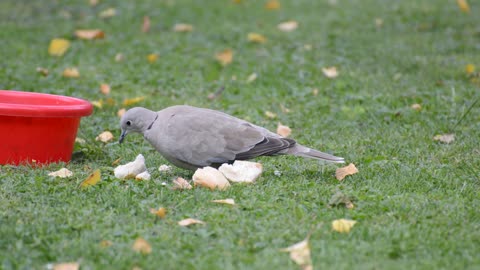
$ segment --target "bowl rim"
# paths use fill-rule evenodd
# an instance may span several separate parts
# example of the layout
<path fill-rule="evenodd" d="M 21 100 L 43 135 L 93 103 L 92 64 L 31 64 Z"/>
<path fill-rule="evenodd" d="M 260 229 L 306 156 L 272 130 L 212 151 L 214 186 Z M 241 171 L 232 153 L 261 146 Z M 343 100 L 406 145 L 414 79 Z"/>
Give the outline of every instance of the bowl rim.
<path fill-rule="evenodd" d="M 93 107 L 91 103 L 85 100 L 78 98 L 67 96 L 43 93 L 13 90 L 0 90 L 0 116 L 13 116 L 36 117 L 78 117 L 87 116 L 91 114 L 93 110 Z M 29 99 L 33 98 L 59 102 L 59 104 L 37 104 L 11 103 L 3 102 L 1 97 L 6 97 L 22 99 Z"/>

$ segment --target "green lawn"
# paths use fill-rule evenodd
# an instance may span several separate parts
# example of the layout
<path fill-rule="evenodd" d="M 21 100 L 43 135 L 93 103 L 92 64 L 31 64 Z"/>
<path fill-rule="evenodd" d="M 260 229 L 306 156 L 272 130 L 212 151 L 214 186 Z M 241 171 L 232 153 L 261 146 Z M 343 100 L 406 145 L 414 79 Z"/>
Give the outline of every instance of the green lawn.
<path fill-rule="evenodd" d="M 79 261 L 82 269 L 131 269 L 135 266 L 145 269 L 296 269 L 297 265 L 281 249 L 302 240 L 311 232 L 312 259 L 315 269 L 480 269 L 480 147 L 480 103 L 469 109 L 480 96 L 478 75 L 467 76 L 465 66 L 470 63 L 480 69 L 480 4 L 471 0 L 471 14 L 462 13 L 454 1 L 376 0 L 329 1 L 281 0 L 280 10 L 265 10 L 263 1 L 200 1 L 196 0 L 102 1 L 92 8 L 86 0 L 53 1 L 1 0 L 0 5 L 0 89 L 13 89 L 69 95 L 94 101 L 106 98 L 99 90 L 100 83 L 110 83 L 115 105 L 105 105 L 83 120 L 78 135 L 88 141 L 86 146 L 77 145 L 74 160 L 69 164 L 53 164 L 43 168 L 0 166 L 0 269 L 45 269 L 48 263 Z M 356 164 L 360 172 L 340 182 L 333 177 L 337 166 L 294 157 L 261 158 L 265 171 L 255 185 L 235 185 L 226 192 L 198 189 L 180 192 L 161 185 L 177 176 L 191 178 L 191 172 L 179 169 L 165 174 L 157 171 L 158 166 L 167 162 L 139 135 L 129 136 L 124 144 L 96 142 L 95 137 L 104 130 L 111 130 L 118 139 L 120 133 L 117 112 L 124 98 L 147 96 L 137 105 L 158 110 L 170 105 L 185 104 L 221 110 L 274 130 L 279 122 L 293 128 L 292 136 L 301 143 L 341 156 Z M 121 181 L 114 178 L 112 162 L 121 157 L 123 163 L 132 160 L 142 152 L 153 177 L 152 181 Z M 50 56 L 47 51 L 50 40 L 57 37 L 69 38 L 72 46 L 62 58 Z M 356 198 L 354 209 L 330 208 L 327 203 L 337 190 Z M 105 31 L 106 39 L 90 41 L 73 39 L 73 31 L 82 28 L 98 28 Z M 354 219 L 358 222 L 348 235 L 331 231 L 331 221 L 340 218 Z M 95 168 L 102 169 L 102 180 L 97 186 L 80 190 L 77 185 Z M 132 252 L 132 244 L 137 237 L 144 237 L 152 246 L 152 254 L 144 255 Z M 214 54 L 227 48 L 234 50 L 234 62 L 224 68 L 215 61 Z M 46 174 L 65 166 L 75 174 L 70 179 L 53 179 Z M 182 228 L 176 223 L 187 216 L 204 220 L 207 225 Z M 298 30 L 288 33 L 279 31 L 276 25 L 287 20 L 299 21 Z M 449 145 L 434 142 L 433 135 L 455 133 L 455 141 Z M 264 45 L 247 42 L 248 32 L 262 33 L 268 40 Z M 176 33 L 171 30 L 175 23 L 189 23 L 195 27 L 192 33 Z M 148 209 L 162 206 L 169 210 L 165 219 L 157 221 Z M 65 67 L 79 68 L 81 78 L 69 79 L 60 76 Z M 320 69 L 336 65 L 340 75 L 334 79 L 325 78 Z M 116 8 L 117 15 L 108 19 L 99 18 L 98 13 L 110 7 Z M 212 199 L 234 198 L 237 204 L 233 206 L 213 204 Z M 140 32 L 144 15 L 151 17 L 150 33 Z M 206 96 L 222 87 L 226 88 L 219 98 L 210 101 Z M 160 55 L 157 62 L 149 63 L 145 57 L 153 52 Z M 48 68 L 50 73 L 46 78 L 36 72 L 37 67 Z M 277 114 L 277 119 L 268 119 L 263 113 L 268 110 Z M 259 77 L 247 84 L 247 76 L 255 72 Z M 112 245 L 106 248 L 99 246 L 102 240 L 112 241 Z M 422 105 L 421 112 L 410 109 L 415 102 Z M 125 55 L 122 63 L 113 60 L 118 53 Z M 383 24 L 376 27 L 375 19 L 383 19 Z M 292 111 L 285 114 L 282 105 Z M 316 87 L 318 95 L 311 94 Z"/>

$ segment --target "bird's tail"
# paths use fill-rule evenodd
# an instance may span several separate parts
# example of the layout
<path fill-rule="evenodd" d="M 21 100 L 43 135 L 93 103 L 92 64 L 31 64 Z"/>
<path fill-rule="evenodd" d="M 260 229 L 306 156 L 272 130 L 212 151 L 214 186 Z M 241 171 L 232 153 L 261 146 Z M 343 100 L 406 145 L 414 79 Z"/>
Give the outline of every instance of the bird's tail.
<path fill-rule="evenodd" d="M 286 154 L 290 154 L 292 155 L 315 159 L 322 160 L 335 163 L 345 163 L 344 158 L 336 156 L 321 152 L 317 150 L 309 148 L 299 144 L 297 144 L 293 147 L 288 149 L 288 153 L 287 151 Z"/>

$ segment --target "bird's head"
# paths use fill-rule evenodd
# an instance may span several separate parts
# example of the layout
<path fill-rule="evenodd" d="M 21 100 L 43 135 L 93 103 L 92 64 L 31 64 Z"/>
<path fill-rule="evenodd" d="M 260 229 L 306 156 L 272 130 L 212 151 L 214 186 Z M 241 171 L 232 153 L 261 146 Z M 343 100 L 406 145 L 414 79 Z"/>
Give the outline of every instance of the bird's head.
<path fill-rule="evenodd" d="M 140 107 L 135 107 L 125 112 L 120 121 L 120 124 L 122 132 L 118 143 L 122 143 L 127 134 L 133 132 L 140 133 L 144 132 L 152 126 L 158 116 L 156 112 Z"/>

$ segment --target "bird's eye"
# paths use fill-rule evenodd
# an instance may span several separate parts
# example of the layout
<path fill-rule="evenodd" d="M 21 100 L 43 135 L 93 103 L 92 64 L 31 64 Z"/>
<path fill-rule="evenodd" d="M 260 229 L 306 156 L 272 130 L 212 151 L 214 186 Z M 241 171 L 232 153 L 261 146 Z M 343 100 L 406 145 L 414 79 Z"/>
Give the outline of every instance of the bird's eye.
<path fill-rule="evenodd" d="M 127 126 L 131 126 L 131 121 L 127 121 L 126 124 Z"/>

